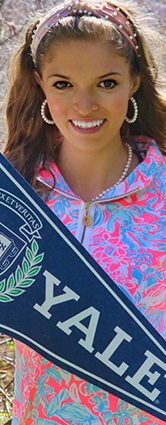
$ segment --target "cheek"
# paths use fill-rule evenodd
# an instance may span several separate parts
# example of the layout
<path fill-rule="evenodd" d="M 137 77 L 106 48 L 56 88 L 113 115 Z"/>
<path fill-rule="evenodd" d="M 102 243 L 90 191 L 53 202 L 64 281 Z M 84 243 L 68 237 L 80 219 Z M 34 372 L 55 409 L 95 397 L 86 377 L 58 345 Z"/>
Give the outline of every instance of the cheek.
<path fill-rule="evenodd" d="M 115 104 L 114 106 L 117 112 L 120 113 L 126 113 L 126 112 L 128 108 L 128 98 L 124 95 L 122 94 L 121 96 L 115 99 Z"/>
<path fill-rule="evenodd" d="M 52 115 L 57 114 L 55 115 L 60 115 L 62 114 L 64 110 L 63 106 L 60 102 L 56 102 L 55 100 L 50 102 L 49 103 L 49 108 Z"/>
<path fill-rule="evenodd" d="M 124 121 L 127 114 L 128 106 L 128 99 L 122 92 L 122 95 L 120 96 L 115 97 L 109 108 L 110 114 L 110 121 L 111 125 L 114 125 L 116 129 L 120 129 Z"/>
<path fill-rule="evenodd" d="M 105 99 L 105 101 L 101 103 L 103 103 L 103 107 L 105 107 L 109 112 L 110 110 L 111 115 L 119 115 L 119 119 L 122 114 L 124 117 L 128 109 L 128 94 L 126 94 L 126 91 L 121 91 L 121 93 L 112 94 L 110 97 L 110 98 Z"/>
<path fill-rule="evenodd" d="M 49 109 L 52 116 L 57 115 L 55 116 L 60 116 L 60 115 L 65 113 L 65 111 L 67 108 L 66 102 L 61 99 L 50 96 L 47 97 Z"/>

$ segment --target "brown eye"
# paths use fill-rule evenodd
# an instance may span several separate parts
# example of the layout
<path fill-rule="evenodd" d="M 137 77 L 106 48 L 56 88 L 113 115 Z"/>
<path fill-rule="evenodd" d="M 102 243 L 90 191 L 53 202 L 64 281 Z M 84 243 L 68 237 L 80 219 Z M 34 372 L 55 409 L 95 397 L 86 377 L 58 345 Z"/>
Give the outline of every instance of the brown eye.
<path fill-rule="evenodd" d="M 101 87 L 103 88 L 110 89 L 114 88 L 117 84 L 118 83 L 114 80 L 109 79 L 102 81 L 100 84 Z"/>
<path fill-rule="evenodd" d="M 63 90 L 70 87 L 71 86 L 70 83 L 69 83 L 66 81 L 58 81 L 52 85 L 55 85 L 53 86 L 60 90 Z"/>

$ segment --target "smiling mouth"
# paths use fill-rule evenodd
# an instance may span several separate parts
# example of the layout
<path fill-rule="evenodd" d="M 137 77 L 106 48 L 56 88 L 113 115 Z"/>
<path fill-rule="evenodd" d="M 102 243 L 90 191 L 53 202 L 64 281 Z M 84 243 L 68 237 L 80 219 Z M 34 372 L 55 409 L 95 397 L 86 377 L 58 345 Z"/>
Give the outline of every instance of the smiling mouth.
<path fill-rule="evenodd" d="M 84 121 L 71 120 L 72 124 L 77 127 L 83 129 L 91 129 L 96 127 L 100 127 L 105 121 L 105 119 L 101 120 L 98 120 L 86 122 Z"/>

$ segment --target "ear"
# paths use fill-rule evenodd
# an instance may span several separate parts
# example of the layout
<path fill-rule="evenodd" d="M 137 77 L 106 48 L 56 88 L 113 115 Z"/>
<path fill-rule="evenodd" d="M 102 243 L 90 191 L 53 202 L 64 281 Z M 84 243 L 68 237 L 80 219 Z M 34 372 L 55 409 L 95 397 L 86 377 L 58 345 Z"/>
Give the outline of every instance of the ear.
<path fill-rule="evenodd" d="M 44 87 L 42 79 L 39 74 L 35 69 L 33 72 L 34 77 L 36 81 L 42 89 L 44 92 Z"/>
<path fill-rule="evenodd" d="M 131 87 L 131 98 L 136 91 L 137 91 L 140 86 L 141 82 L 141 79 L 139 74 L 135 74 L 132 78 Z"/>

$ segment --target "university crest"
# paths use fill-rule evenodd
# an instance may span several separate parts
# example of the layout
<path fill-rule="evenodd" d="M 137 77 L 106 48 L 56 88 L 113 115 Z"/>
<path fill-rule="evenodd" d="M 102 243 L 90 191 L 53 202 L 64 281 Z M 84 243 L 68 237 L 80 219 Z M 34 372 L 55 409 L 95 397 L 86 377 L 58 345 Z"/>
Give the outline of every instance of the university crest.
<path fill-rule="evenodd" d="M 44 257 L 44 253 L 39 253 L 40 233 L 42 226 L 41 220 L 39 218 L 27 204 L 22 201 L 12 193 L 2 189 L 0 191 L 0 203 L 1 213 L 3 216 L 3 222 L 0 223 L 0 298 L 0 302 L 6 302 L 13 301 L 13 298 L 23 294 L 28 287 L 32 285 L 41 268 L 41 263 Z M 7 226 L 10 221 L 10 227 Z"/>

